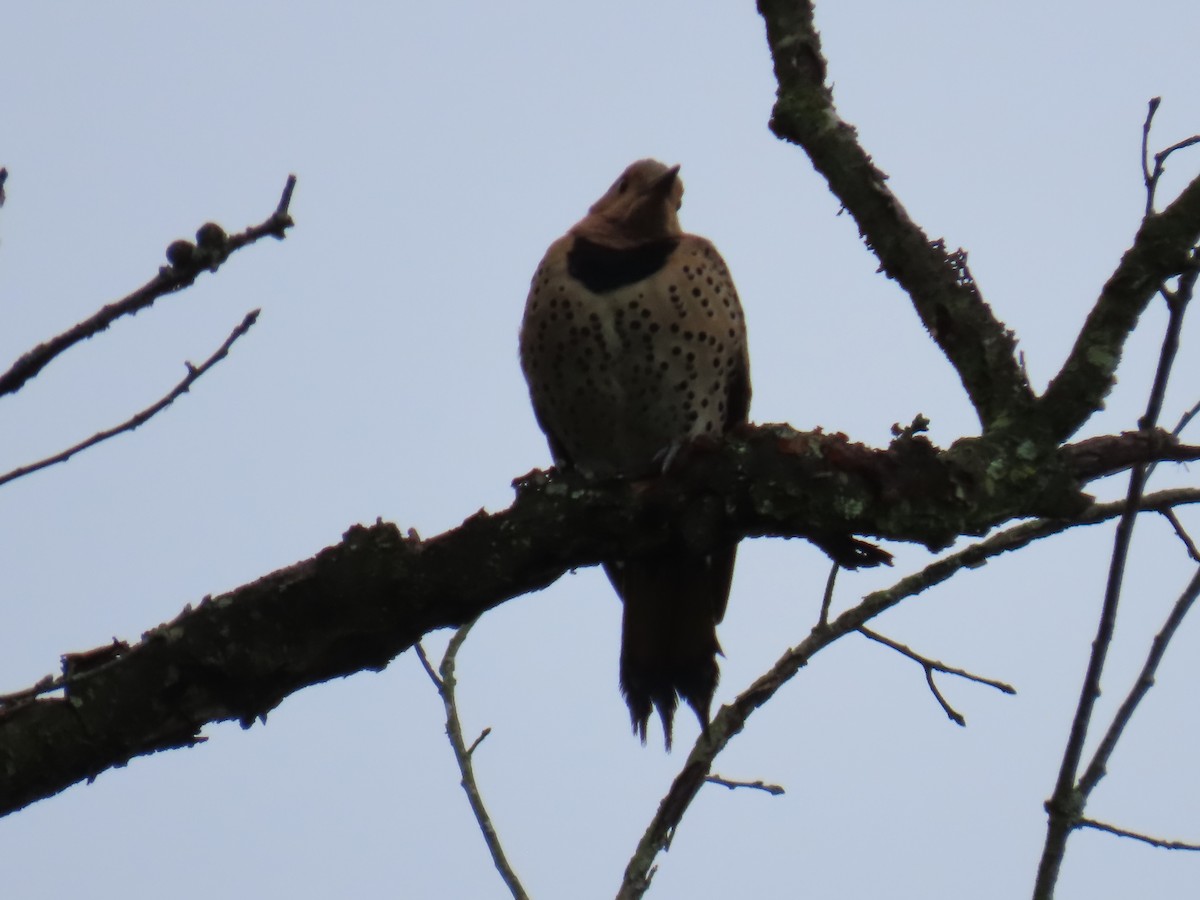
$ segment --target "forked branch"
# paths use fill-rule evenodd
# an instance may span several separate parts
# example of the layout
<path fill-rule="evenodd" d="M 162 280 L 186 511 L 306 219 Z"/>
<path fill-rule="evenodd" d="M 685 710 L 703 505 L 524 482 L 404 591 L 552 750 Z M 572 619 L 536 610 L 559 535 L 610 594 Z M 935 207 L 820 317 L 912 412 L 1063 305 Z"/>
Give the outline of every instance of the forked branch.
<path fill-rule="evenodd" d="M 528 896 L 507 857 L 478 787 L 473 766 L 473 753 L 491 732 L 486 727 L 468 747 L 465 740 L 458 712 L 456 666 L 458 654 L 475 621 L 458 628 L 450 641 L 439 668 L 435 671 L 421 643 L 417 643 L 415 648 L 420 661 L 442 699 L 446 716 L 446 730 L 461 776 L 461 784 L 495 866 L 514 900 L 528 900 Z"/>

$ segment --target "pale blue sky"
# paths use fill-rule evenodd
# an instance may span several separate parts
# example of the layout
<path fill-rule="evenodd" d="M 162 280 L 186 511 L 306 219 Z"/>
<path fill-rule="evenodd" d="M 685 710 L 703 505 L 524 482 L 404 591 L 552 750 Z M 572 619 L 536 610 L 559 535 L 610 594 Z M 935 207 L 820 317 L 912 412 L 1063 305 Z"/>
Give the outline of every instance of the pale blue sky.
<path fill-rule="evenodd" d="M 381 517 L 430 535 L 511 501 L 510 479 L 550 460 L 516 365 L 516 333 L 530 276 L 546 245 L 577 219 L 629 161 L 648 155 L 683 166 L 683 227 L 713 239 L 729 263 L 747 312 L 755 393 L 752 419 L 837 430 L 876 446 L 920 412 L 944 445 L 976 425 L 956 377 L 802 154 L 766 129 L 775 90 L 761 24 L 750 2 L 429 4 L 211 3 L 200 5 L 28 3 L 6 11 L 0 69 L 0 164 L 9 167 L 8 202 L 0 212 L 0 366 L 151 277 L 168 243 L 213 218 L 233 231 L 268 215 L 290 171 L 298 175 L 291 236 L 241 252 L 219 273 L 73 351 L 0 406 L 0 472 L 63 447 L 146 406 L 210 353 L 250 308 L 263 307 L 260 323 L 179 404 L 138 432 L 0 490 L 0 692 L 24 687 L 56 668 L 59 654 L 137 636 L 197 600 L 312 555 L 353 524 Z M 724 776 L 783 783 L 786 796 L 705 788 L 664 858 L 651 897 L 1026 897 L 1044 834 L 1044 813 L 1094 627 L 1112 529 L 1070 535 L 961 577 L 883 617 L 878 629 L 940 659 L 1016 684 L 1016 698 L 943 678 L 968 727 L 950 725 L 928 693 L 919 668 L 864 640 L 846 640 L 820 656 L 758 716 L 716 765 Z M 1017 335 L 1039 388 L 1059 365 L 1086 311 L 1136 229 L 1143 202 L 1137 151 L 1147 99 L 1161 94 L 1156 144 L 1200 132 L 1195 43 L 1200 4 L 1167 0 L 1126 7 L 1078 3 L 840 2 L 817 9 L 839 107 L 928 234 L 966 248 L 983 293 Z M 0 864 L 6 897 L 505 897 L 459 789 L 436 695 L 411 653 L 385 671 L 312 688 L 285 701 L 263 728 L 210 727 L 205 747 L 145 758 L 0 821 Z M 631 738 L 616 680 L 620 606 L 598 570 L 583 571 L 487 615 L 459 659 L 465 729 L 493 728 L 476 755 L 482 787 L 515 866 L 537 898 L 608 897 L 681 758 Z M 1200 725 L 1194 700 L 1200 626 L 1188 621 L 1089 811 L 1126 827 L 1200 841 Z M 718 702 L 726 702 L 812 626 L 828 565 L 802 542 L 744 543 L 727 620 Z M 1200 860 L 1085 833 L 1072 839 L 1059 897 L 1194 897 Z M 1141 525 L 1101 715 L 1111 709 L 1191 568 L 1162 521 Z M 1087 433 L 1135 427 L 1165 317 L 1155 306 L 1134 338 L 1108 411 Z M 1195 327 L 1188 328 L 1165 419 L 1200 399 Z M 897 546 L 897 569 L 843 577 L 842 605 L 924 563 L 924 552 Z M 1164 198 L 1200 167 L 1197 153 L 1172 161 Z M 1194 472 L 1162 468 L 1158 485 L 1194 483 Z"/>

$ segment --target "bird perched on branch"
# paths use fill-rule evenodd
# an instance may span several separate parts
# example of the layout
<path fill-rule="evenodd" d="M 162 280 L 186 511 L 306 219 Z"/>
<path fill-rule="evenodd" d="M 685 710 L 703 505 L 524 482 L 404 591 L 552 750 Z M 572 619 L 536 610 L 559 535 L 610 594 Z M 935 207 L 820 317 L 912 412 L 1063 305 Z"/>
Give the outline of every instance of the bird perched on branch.
<path fill-rule="evenodd" d="M 751 393 L 745 327 L 737 295 L 724 261 L 709 240 L 682 232 L 677 215 L 683 192 L 678 169 L 648 158 L 631 164 L 577 224 L 549 247 L 532 280 L 520 335 L 520 357 L 537 419 L 547 438 L 556 464 L 599 478 L 642 478 L 659 473 L 683 444 L 698 436 L 719 436 L 747 419 Z M 661 716 L 667 750 L 671 747 L 673 714 L 680 696 L 693 708 L 705 728 L 718 679 L 716 627 L 726 608 L 737 547 L 732 543 L 704 555 L 678 547 L 651 556 L 606 562 L 605 570 L 624 604 L 620 681 L 635 731 L 644 742 L 652 707 Z"/>

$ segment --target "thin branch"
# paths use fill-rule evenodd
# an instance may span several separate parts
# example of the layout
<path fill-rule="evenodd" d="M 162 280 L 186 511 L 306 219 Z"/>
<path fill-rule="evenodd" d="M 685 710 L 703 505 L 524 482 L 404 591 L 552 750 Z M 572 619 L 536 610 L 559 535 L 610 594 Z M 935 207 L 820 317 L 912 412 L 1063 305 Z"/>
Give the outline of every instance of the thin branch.
<path fill-rule="evenodd" d="M 444 687 L 443 682 L 432 665 L 425 650 L 422 641 L 417 641 L 413 647 L 421 664 L 440 695 L 442 694 Z"/>
<path fill-rule="evenodd" d="M 715 758 L 744 727 L 750 715 L 767 701 L 820 651 L 848 633 L 860 630 L 866 622 L 906 599 L 944 582 L 965 569 L 977 568 L 995 557 L 1080 525 L 1090 525 L 1113 519 L 1125 511 L 1124 501 L 1095 504 L 1074 520 L 1040 519 L 1021 523 L 933 562 L 886 589 L 874 592 L 824 626 L 817 626 L 803 641 L 783 654 L 770 669 L 715 715 L 706 733 L 700 735 L 637 846 L 625 870 L 617 900 L 634 900 L 645 895 L 657 855 L 662 851 L 709 774 Z M 1157 509 L 1184 501 L 1200 503 L 1200 489 L 1175 489 L 1141 497 L 1141 510 Z"/>
<path fill-rule="evenodd" d="M 1167 509 L 1160 512 L 1168 521 L 1172 526 L 1176 534 L 1184 545 L 1189 556 L 1196 562 L 1200 562 L 1200 551 L 1190 536 L 1173 510 Z"/>
<path fill-rule="evenodd" d="M 416 644 L 418 657 L 443 701 L 446 717 L 446 732 L 452 747 L 461 775 L 461 783 L 495 866 L 506 886 L 515 900 L 528 900 L 528 896 L 507 859 L 496 830 L 481 796 L 473 769 L 472 755 L 481 742 L 491 733 L 487 727 L 470 746 L 466 745 L 458 713 L 455 693 L 457 684 L 455 672 L 457 655 L 477 619 L 457 629 L 449 643 L 438 672 L 434 672 L 422 645 Z"/>
<path fill-rule="evenodd" d="M 842 566 L 835 560 L 831 566 L 824 591 L 818 621 L 818 627 L 825 627 L 828 623 L 828 617 L 832 602 L 837 575 Z"/>
<path fill-rule="evenodd" d="M 294 175 L 289 175 L 275 212 L 263 222 L 234 235 L 226 235 L 219 226 L 209 222 L 198 230 L 196 244 L 178 240 L 167 249 L 170 265 L 162 267 L 154 278 L 124 298 L 106 306 L 90 317 L 57 336 L 35 347 L 20 357 L 7 372 L 0 374 L 0 396 L 15 392 L 44 369 L 52 360 L 74 345 L 105 330 L 120 317 L 134 314 L 148 307 L 161 297 L 181 290 L 191 285 L 203 271 L 215 272 L 232 253 L 267 236 L 283 239 L 287 229 L 294 224 L 288 211 L 296 180 Z"/>
<path fill-rule="evenodd" d="M 1149 163 L 1149 140 L 1153 119 L 1161 103 L 1161 97 L 1153 97 L 1148 103 L 1148 111 L 1142 128 L 1141 158 L 1143 178 L 1147 196 L 1144 215 L 1149 216 L 1154 212 L 1154 200 L 1158 179 L 1151 171 Z"/>
<path fill-rule="evenodd" d="M 1152 170 L 1149 161 L 1149 140 L 1153 119 L 1161 103 L 1161 97 L 1154 97 L 1149 101 L 1147 115 L 1143 125 L 1141 149 L 1143 179 L 1147 194 L 1145 210 L 1145 216 L 1154 214 L 1154 203 L 1158 184 L 1165 170 L 1165 162 L 1173 153 L 1200 143 L 1200 135 L 1195 135 L 1177 142 L 1154 154 L 1154 165 Z"/>
<path fill-rule="evenodd" d="M 957 676 L 974 682 L 992 687 L 1006 694 L 1015 695 L 1017 690 L 1007 683 L 977 675 L 962 669 L 948 666 L 941 662 L 922 655 L 903 644 L 886 637 L 866 627 L 862 627 L 857 630 L 864 636 L 892 649 L 922 666 L 929 688 L 947 716 L 958 725 L 965 726 L 965 718 L 951 707 L 937 687 L 933 677 L 935 671 Z"/>
<path fill-rule="evenodd" d="M 1153 640 L 1145 661 L 1137 679 L 1120 706 L 1079 782 L 1078 792 L 1085 801 L 1105 774 L 1109 760 L 1138 706 L 1155 683 L 1155 675 L 1171 641 L 1200 592 L 1200 570 L 1197 570 L 1191 581 L 1177 600 L 1162 628 Z"/>
<path fill-rule="evenodd" d="M 1099 622 L 1078 702 L 1053 792 L 1046 805 L 1048 815 L 1047 832 L 1034 886 L 1033 900 L 1051 900 L 1070 833 L 1077 825 L 1094 782 L 1076 784 L 1076 780 L 1093 712 L 1101 691 L 1101 677 L 1114 634 L 1127 556 L 1148 473 L 1148 465 L 1139 462 L 1131 471 L 1124 510 L 1117 525 Z M 1168 300 L 1169 318 L 1145 412 L 1138 425 L 1143 432 L 1150 432 L 1156 428 L 1171 371 L 1177 354 L 1183 319 L 1197 277 L 1194 270 L 1180 278 L 1180 289 Z"/>
<path fill-rule="evenodd" d="M 466 752 L 468 757 L 472 756 L 479 745 L 491 734 L 491 727 L 485 727 L 478 736 L 472 743 Z"/>
<path fill-rule="evenodd" d="M 1200 144 L 1200 133 L 1177 142 L 1156 154 L 1155 158 L 1157 166 L 1164 162 L 1172 153 L 1195 145 Z"/>
<path fill-rule="evenodd" d="M 1200 400 L 1195 405 L 1182 415 L 1180 419 L 1171 433 L 1174 437 L 1179 437 L 1187 426 L 1200 412 Z"/>
<path fill-rule="evenodd" d="M 1193 294 L 1200 270 L 1194 267 L 1181 276 L 1178 290 L 1172 291 L 1161 290 L 1168 306 L 1169 318 L 1154 382 L 1151 388 L 1146 412 L 1137 425 L 1142 432 L 1153 432 L 1157 427 L 1171 371 L 1178 352 L 1184 314 Z"/>
<path fill-rule="evenodd" d="M 187 375 L 170 392 L 155 403 L 139 412 L 121 424 L 103 431 L 61 452 L 36 462 L 22 466 L 0 475 L 0 485 L 53 465 L 64 462 L 78 453 L 124 432 L 131 432 L 165 409 L 189 390 L 194 383 L 210 369 L 227 356 L 232 345 L 254 325 L 260 312 L 257 308 L 247 314 L 216 351 L 198 367 L 187 363 Z"/>
<path fill-rule="evenodd" d="M 1088 818 L 1081 818 L 1078 823 L 1079 827 L 1088 828 L 1139 841 L 1161 849 L 1192 851 L 1200 851 L 1200 843 L 1192 843 L 1166 840 L 1121 828 Z"/>
<path fill-rule="evenodd" d="M 705 777 L 705 783 L 723 786 L 731 790 L 741 788 L 761 790 L 774 796 L 783 795 L 786 789 L 779 785 L 764 783 L 761 779 L 751 782 L 726 779 L 718 775 L 712 774 Z"/>
<path fill-rule="evenodd" d="M 977 675 L 965 670 L 949 666 L 941 662 L 920 654 L 903 644 L 888 638 L 866 627 L 862 627 L 857 630 L 866 637 L 890 648 L 918 663 L 927 670 L 936 671 L 955 676 L 977 683 L 988 686 L 1008 695 L 1014 695 L 1018 692 L 1013 686 L 1005 682 Z"/>
<path fill-rule="evenodd" d="M 952 707 L 941 692 L 934 679 L 932 669 L 926 668 L 924 672 L 925 679 L 929 688 L 935 699 L 950 720 L 961 727 L 966 727 L 966 722 L 965 717 Z"/>

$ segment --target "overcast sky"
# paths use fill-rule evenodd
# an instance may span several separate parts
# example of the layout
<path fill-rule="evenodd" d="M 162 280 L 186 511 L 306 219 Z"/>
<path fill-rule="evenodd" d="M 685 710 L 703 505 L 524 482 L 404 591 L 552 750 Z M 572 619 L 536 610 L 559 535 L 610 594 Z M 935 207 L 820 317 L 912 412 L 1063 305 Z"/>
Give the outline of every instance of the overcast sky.
<path fill-rule="evenodd" d="M 0 692 L 18 689 L 57 669 L 59 655 L 139 635 L 194 602 L 315 554 L 354 524 L 384 518 L 428 536 L 511 502 L 511 478 L 550 462 L 517 365 L 516 334 L 530 277 L 547 244 L 575 222 L 628 162 L 648 155 L 683 167 L 683 227 L 713 239 L 730 265 L 748 317 L 756 421 L 825 428 L 877 446 L 921 412 L 942 446 L 976 428 L 957 378 L 801 152 L 776 140 L 766 128 L 775 90 L 761 22 L 749 1 L 603 4 L 29 3 L 6 9 L 0 68 L 0 163 L 11 171 L 0 222 L 0 366 L 152 277 L 168 244 L 212 218 L 234 231 L 268 216 L 290 171 L 298 175 L 290 237 L 242 251 L 220 272 L 70 352 L 0 407 L 0 472 L 58 450 L 152 402 L 217 347 L 250 308 L 262 307 L 260 323 L 174 407 L 138 431 L 0 490 Z M 1016 684 L 1017 697 L 942 678 L 967 727 L 951 725 L 929 694 L 919 667 L 866 640 L 845 639 L 819 656 L 751 722 L 715 766 L 726 777 L 782 783 L 785 796 L 705 787 L 661 863 L 651 897 L 1027 897 L 1044 835 L 1044 816 L 1092 637 L 1113 529 L 1106 525 L 1056 539 L 964 575 L 882 617 L 877 629 L 943 661 Z M 1096 294 L 1135 232 L 1144 201 L 1137 155 L 1147 99 L 1163 96 L 1153 143 L 1161 146 L 1200 131 L 1196 54 L 1200 6 L 1191 0 L 981 4 L 828 0 L 817 9 L 837 101 L 916 222 L 967 251 L 982 292 L 1016 334 L 1038 388 L 1056 371 Z M 460 790 L 436 695 L 411 652 L 385 670 L 319 686 L 287 699 L 262 727 L 210 726 L 204 747 L 143 758 L 0 821 L 4 897 L 505 897 Z M 633 739 L 617 686 L 620 606 L 600 571 L 590 568 L 488 614 L 465 645 L 459 664 L 465 730 L 493 729 L 476 754 L 479 779 L 513 863 L 536 898 L 608 897 L 696 731 L 690 716 L 680 716 L 675 755 Z M 1200 726 L 1193 688 L 1200 674 L 1200 622 L 1185 624 L 1088 813 L 1128 828 L 1200 841 Z M 814 623 L 828 563 L 803 542 L 744 543 L 725 624 L 719 704 L 735 695 Z M 1164 522 L 1146 519 L 1136 534 L 1127 600 L 1099 714 L 1105 722 L 1192 568 Z M 1200 860 L 1090 833 L 1071 839 L 1059 897 L 1195 897 Z M 1132 341 L 1108 410 L 1085 434 L 1135 428 L 1166 318 L 1155 304 Z M 1190 323 L 1163 417 L 1170 422 L 1200 398 L 1195 322 Z M 897 569 L 842 577 L 839 607 L 927 562 L 925 551 L 895 546 Z M 1171 162 L 1164 199 L 1200 169 L 1196 151 Z M 1194 472 L 1162 467 L 1156 486 L 1194 483 Z"/>

